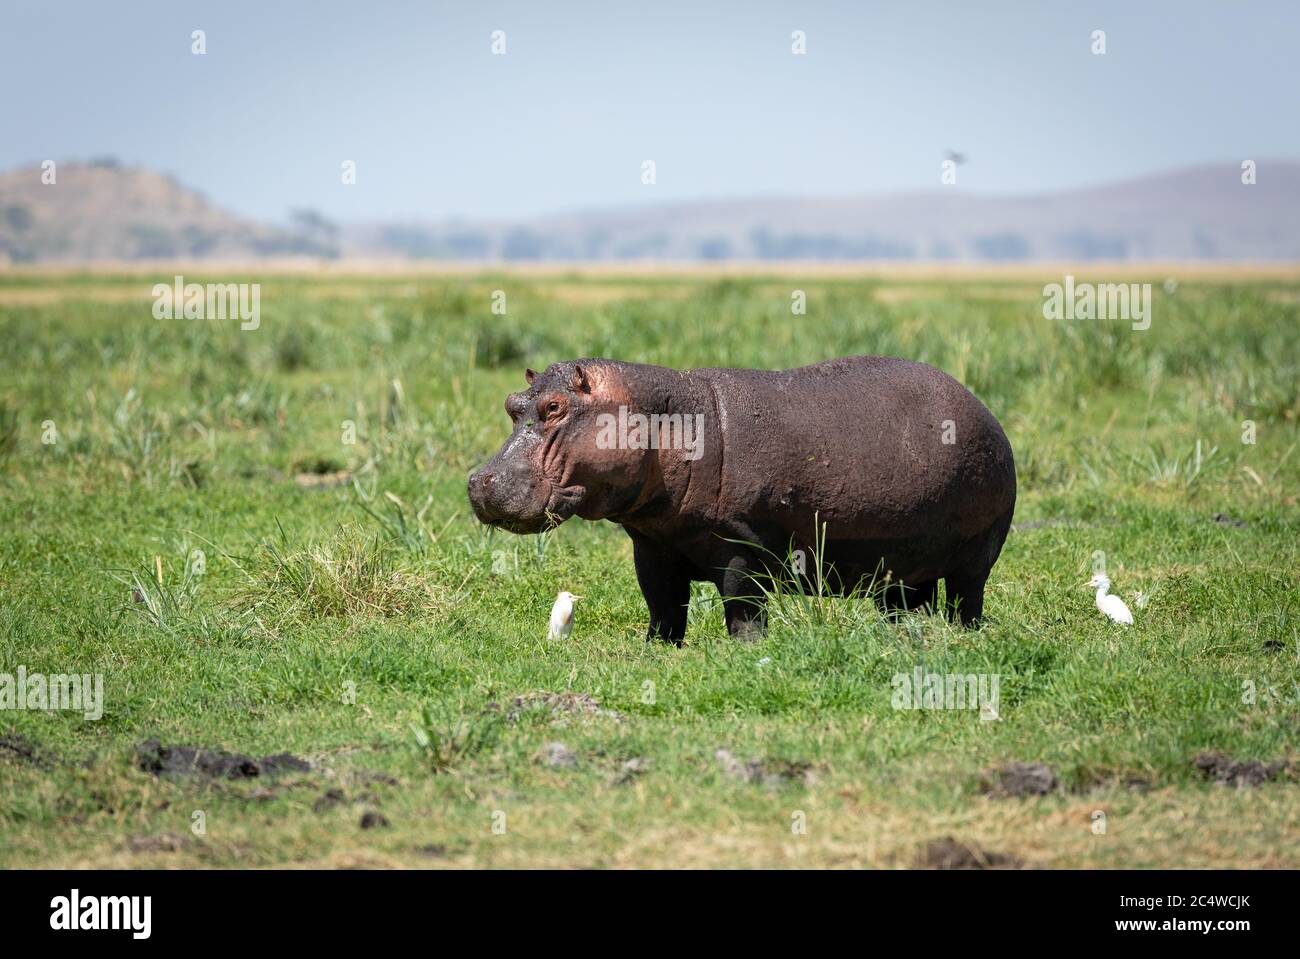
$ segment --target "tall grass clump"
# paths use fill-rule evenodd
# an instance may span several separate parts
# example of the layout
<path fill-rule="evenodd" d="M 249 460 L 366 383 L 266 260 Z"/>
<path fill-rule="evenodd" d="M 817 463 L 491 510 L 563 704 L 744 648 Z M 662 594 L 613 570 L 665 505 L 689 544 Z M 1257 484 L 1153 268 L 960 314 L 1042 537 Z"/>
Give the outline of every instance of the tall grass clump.
<path fill-rule="evenodd" d="M 132 567 L 108 571 L 110 575 L 127 589 L 127 598 L 119 608 L 119 612 L 140 618 L 151 627 L 170 637 L 202 642 L 238 641 L 246 636 L 249 626 L 247 618 L 210 612 L 200 600 L 203 573 L 187 558 L 181 576 L 168 578 L 165 574 L 161 557 L 155 556 L 152 563 L 144 560 Z"/>
<path fill-rule="evenodd" d="M 826 557 L 827 525 L 817 516 L 811 554 L 798 555 L 792 547 L 783 558 L 756 543 L 744 542 L 750 548 L 767 556 L 769 570 L 752 573 L 753 597 L 765 600 L 769 623 L 805 635 L 827 630 L 854 632 L 877 627 L 882 621 L 875 604 L 875 596 L 885 585 L 874 578 L 851 585 L 846 592 L 840 592 L 836 570 Z"/>
<path fill-rule="evenodd" d="M 436 712 L 426 704 L 421 711 L 420 722 L 411 724 L 416 749 L 429 764 L 434 773 L 451 772 L 464 761 L 483 751 L 491 748 L 498 740 L 503 721 L 499 714 L 487 713 L 467 718 L 460 715 L 450 715 L 446 709 Z"/>
<path fill-rule="evenodd" d="M 315 619 L 365 616 L 407 618 L 444 609 L 451 600 L 450 591 L 429 572 L 415 569 L 390 540 L 379 532 L 370 533 L 351 525 L 340 525 L 332 539 L 302 547 L 292 546 L 281 527 L 278 542 L 264 542 L 249 567 L 250 583 L 236 596 L 236 607 L 253 615 L 264 627 Z"/>

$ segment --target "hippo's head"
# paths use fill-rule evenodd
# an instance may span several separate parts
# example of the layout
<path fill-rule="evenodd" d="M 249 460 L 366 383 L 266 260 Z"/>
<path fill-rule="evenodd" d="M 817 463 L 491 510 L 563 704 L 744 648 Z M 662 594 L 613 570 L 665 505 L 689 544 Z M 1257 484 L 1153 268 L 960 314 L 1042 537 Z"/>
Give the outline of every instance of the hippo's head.
<path fill-rule="evenodd" d="M 617 365 L 593 360 L 552 364 L 541 374 L 526 370 L 528 389 L 508 395 L 504 406 L 513 423 L 513 432 L 498 452 L 468 478 L 469 499 L 478 518 L 484 523 L 518 533 L 540 533 L 574 515 L 593 520 L 614 516 L 635 502 L 648 481 L 648 462 L 645 452 L 599 441 L 603 414 L 617 415 L 619 405 L 629 402 Z"/>

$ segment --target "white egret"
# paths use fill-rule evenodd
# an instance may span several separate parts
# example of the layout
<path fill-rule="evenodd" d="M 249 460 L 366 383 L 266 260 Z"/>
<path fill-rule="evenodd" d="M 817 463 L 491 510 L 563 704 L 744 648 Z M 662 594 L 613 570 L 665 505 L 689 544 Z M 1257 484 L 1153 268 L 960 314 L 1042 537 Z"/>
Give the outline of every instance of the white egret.
<path fill-rule="evenodd" d="M 561 591 L 557 596 L 551 613 L 548 638 L 552 640 L 561 639 L 567 639 L 571 632 L 574 619 L 574 602 L 583 598 L 566 591 Z"/>
<path fill-rule="evenodd" d="M 1110 579 L 1105 575 L 1100 573 L 1093 576 L 1085 585 L 1096 590 L 1096 605 L 1099 611 L 1113 621 L 1127 626 L 1133 624 L 1133 616 L 1127 605 L 1117 596 L 1107 594 L 1110 587 Z"/>

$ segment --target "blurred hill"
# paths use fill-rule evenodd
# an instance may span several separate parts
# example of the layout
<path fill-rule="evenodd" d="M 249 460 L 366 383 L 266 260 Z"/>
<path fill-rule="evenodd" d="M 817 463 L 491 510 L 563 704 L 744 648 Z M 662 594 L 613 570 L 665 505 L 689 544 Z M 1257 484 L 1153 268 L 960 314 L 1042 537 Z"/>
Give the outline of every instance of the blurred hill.
<path fill-rule="evenodd" d="M 165 175 L 143 169 L 122 167 L 110 158 L 86 163 L 58 163 L 54 185 L 43 184 L 39 166 L 0 174 L 0 261 L 69 263 L 111 260 L 170 259 L 241 259 L 296 255 L 329 256 L 337 254 L 331 225 L 309 213 L 297 214 L 298 230 L 274 228 L 215 209 L 202 195 Z"/>
<path fill-rule="evenodd" d="M 1151 260 L 1295 261 L 1300 258 L 1300 162 L 1260 163 L 1256 185 L 1243 186 L 1239 167 L 1231 165 L 1199 167 L 1063 193 L 1017 196 L 991 196 L 961 192 L 953 187 L 906 195 L 781 198 L 692 202 L 552 216 L 521 223 L 370 224 L 345 230 L 345 249 L 420 257 L 525 260 L 815 260 L 1024 261 Z"/>
<path fill-rule="evenodd" d="M 104 163 L 59 165 L 57 186 L 44 186 L 36 168 L 0 174 L 0 262 L 69 262 L 111 259 L 251 259 L 282 256 L 352 256 L 370 259 L 430 259 L 496 261 L 580 261 L 861 260 L 995 262 L 1070 261 L 1300 261 L 1300 161 L 1260 161 L 1255 185 L 1245 186 L 1235 164 L 1196 167 L 1067 192 L 1016 196 L 977 195 L 950 187 L 906 195 L 739 199 L 674 203 L 572 213 L 511 222 L 417 220 L 336 225 L 312 211 L 296 211 L 287 227 L 268 226 L 217 210 L 198 193 L 161 174 Z"/>

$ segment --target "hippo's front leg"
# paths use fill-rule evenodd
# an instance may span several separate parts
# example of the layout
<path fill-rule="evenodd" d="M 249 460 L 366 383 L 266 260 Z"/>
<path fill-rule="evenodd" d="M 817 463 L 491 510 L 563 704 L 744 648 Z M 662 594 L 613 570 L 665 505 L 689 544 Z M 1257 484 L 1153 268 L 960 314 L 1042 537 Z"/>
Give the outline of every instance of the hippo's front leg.
<path fill-rule="evenodd" d="M 628 529 L 633 542 L 634 563 L 638 581 L 651 616 L 646 641 L 661 639 L 681 646 L 686 632 L 690 587 L 689 568 L 685 559 L 672 550 Z"/>

